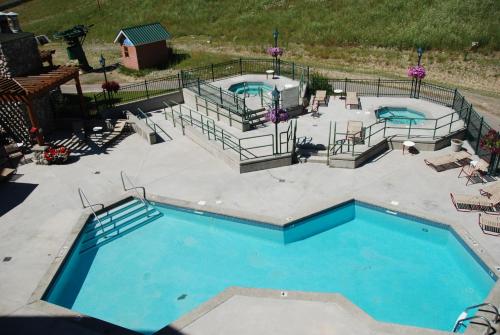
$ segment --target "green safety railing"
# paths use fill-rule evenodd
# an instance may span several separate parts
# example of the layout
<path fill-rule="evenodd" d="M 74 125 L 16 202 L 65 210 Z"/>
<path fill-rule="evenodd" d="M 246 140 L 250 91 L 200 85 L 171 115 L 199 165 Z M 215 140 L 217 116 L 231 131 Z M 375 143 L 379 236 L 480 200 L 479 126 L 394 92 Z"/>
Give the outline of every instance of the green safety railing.
<path fill-rule="evenodd" d="M 268 157 L 278 154 L 292 153 L 294 149 L 294 141 L 296 130 L 296 121 L 293 126 L 291 121 L 287 130 L 279 133 L 280 139 L 280 152 L 276 153 L 274 145 L 275 141 L 274 134 L 267 134 L 242 138 L 239 138 L 230 132 L 216 125 L 214 120 L 188 107 L 170 102 L 163 102 L 166 108 L 164 113 L 165 119 L 172 121 L 174 128 L 179 124 L 184 135 L 184 127 L 189 126 L 199 129 L 209 140 L 213 140 L 221 144 L 223 150 L 231 150 L 238 154 L 240 161 Z M 178 110 L 174 110 L 174 106 L 178 106 Z M 260 142 L 257 144 L 251 144 L 256 142 Z"/>
<path fill-rule="evenodd" d="M 394 117 L 377 121 L 365 128 L 361 132 L 354 134 L 349 134 L 337 131 L 336 123 L 330 122 L 329 138 L 328 143 L 328 157 L 343 153 L 349 153 L 353 156 L 360 154 L 381 141 L 387 138 L 387 130 L 397 130 L 391 132 L 390 136 L 403 136 L 408 139 L 425 137 L 434 140 L 453 133 L 453 125 L 458 122 L 464 122 L 459 113 L 453 112 L 438 118 L 420 118 Z M 402 125 L 388 123 L 388 121 L 401 119 L 409 123 Z M 437 135 L 437 132 L 441 129 L 446 129 L 445 134 Z M 361 146 L 365 150 L 356 151 Z M 378 140 L 376 135 L 379 135 Z"/>

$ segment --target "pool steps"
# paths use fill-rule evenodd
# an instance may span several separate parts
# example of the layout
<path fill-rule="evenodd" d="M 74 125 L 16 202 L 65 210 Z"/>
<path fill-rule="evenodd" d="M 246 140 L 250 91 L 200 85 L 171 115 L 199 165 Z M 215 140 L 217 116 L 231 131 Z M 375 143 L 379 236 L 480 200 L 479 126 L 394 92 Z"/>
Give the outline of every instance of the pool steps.
<path fill-rule="evenodd" d="M 99 224 L 98 220 L 94 218 L 91 222 L 89 222 L 83 232 L 82 240 L 80 249 L 80 253 L 83 253 L 106 244 L 151 222 L 162 216 L 160 212 L 150 205 L 145 206 L 144 203 L 136 199 L 134 199 L 119 206 L 98 215 L 102 225 Z"/>

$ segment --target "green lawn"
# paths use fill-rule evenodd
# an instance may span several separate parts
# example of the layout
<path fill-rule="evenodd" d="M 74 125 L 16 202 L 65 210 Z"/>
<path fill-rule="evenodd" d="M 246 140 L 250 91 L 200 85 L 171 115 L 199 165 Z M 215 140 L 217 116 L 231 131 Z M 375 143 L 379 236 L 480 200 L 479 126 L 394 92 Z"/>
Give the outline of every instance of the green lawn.
<path fill-rule="evenodd" d="M 472 41 L 478 41 L 483 48 L 489 50 L 500 50 L 500 1 L 496 0 L 321 0 L 252 0 L 246 1 L 224 0 L 171 0 L 167 1 L 149 0 L 114 0 L 84 1 L 32 0 L 12 9 L 20 14 L 20 21 L 24 30 L 51 35 L 55 32 L 69 28 L 76 24 L 95 24 L 87 38 L 94 41 L 111 42 L 121 27 L 158 21 L 163 23 L 175 37 L 190 36 L 205 36 L 209 40 L 232 43 L 238 45 L 253 45 L 267 46 L 272 43 L 272 28 L 279 27 L 281 45 L 296 44 L 311 46 L 373 46 L 402 48 L 406 49 L 421 46 L 425 48 L 461 50 L 470 47 Z"/>

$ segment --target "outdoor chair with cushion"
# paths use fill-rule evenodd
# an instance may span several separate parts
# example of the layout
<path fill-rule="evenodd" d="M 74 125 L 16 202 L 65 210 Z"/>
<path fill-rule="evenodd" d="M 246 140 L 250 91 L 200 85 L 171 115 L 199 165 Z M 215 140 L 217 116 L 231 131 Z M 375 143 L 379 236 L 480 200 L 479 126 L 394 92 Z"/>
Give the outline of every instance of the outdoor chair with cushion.
<path fill-rule="evenodd" d="M 500 214 L 499 210 L 500 200 L 500 194 L 496 194 L 489 198 L 484 196 L 478 195 L 472 195 L 456 194 L 450 193 L 451 200 L 457 211 L 483 211 L 489 213 L 496 214 Z"/>
<path fill-rule="evenodd" d="M 102 146 L 107 146 L 119 136 L 121 135 L 126 127 L 127 123 L 127 120 L 119 119 L 114 123 L 112 130 L 111 128 L 107 131 L 103 133 L 102 140 Z"/>
<path fill-rule="evenodd" d="M 15 174 L 16 170 L 11 168 L 3 167 L 0 166 L 0 182 L 6 181 L 12 176 Z"/>
<path fill-rule="evenodd" d="M 358 143 L 363 141 L 363 122 L 361 121 L 357 121 L 349 120 L 348 122 L 346 135 L 346 139 L 350 139 L 355 143 L 359 142 Z"/>
<path fill-rule="evenodd" d="M 327 102 L 327 91 L 325 90 L 317 90 L 315 95 L 315 99 L 320 103 L 324 103 L 326 106 Z"/>
<path fill-rule="evenodd" d="M 464 165 L 459 173 L 458 177 L 459 179 L 463 173 L 467 179 L 466 185 L 474 179 L 478 179 L 482 182 L 484 182 L 482 178 L 482 175 L 486 174 L 488 170 L 489 164 L 485 161 L 481 159 L 477 162 L 471 161 L 469 165 Z"/>
<path fill-rule="evenodd" d="M 471 160 L 470 158 L 471 156 L 468 152 L 464 151 L 458 151 L 460 152 L 455 152 L 441 156 L 427 159 L 424 159 L 424 162 L 429 166 L 436 170 L 438 172 L 444 171 L 449 169 L 461 167 L 469 164 Z"/>
<path fill-rule="evenodd" d="M 490 235 L 496 236 L 500 236 L 500 216 L 496 215 L 484 214 L 480 213 L 478 223 L 483 233 Z"/>
<path fill-rule="evenodd" d="M 356 92 L 346 92 L 345 107 L 351 109 L 354 105 L 357 110 L 359 107 L 359 99 Z"/>
<path fill-rule="evenodd" d="M 482 196 L 490 197 L 495 194 L 500 194 L 500 181 L 496 181 L 481 189 L 479 191 Z"/>

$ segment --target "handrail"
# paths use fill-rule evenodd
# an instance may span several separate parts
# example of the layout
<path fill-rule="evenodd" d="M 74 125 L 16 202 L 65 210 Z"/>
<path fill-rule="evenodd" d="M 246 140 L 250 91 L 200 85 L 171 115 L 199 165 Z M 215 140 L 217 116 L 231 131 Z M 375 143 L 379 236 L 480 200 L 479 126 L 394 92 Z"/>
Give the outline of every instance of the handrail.
<path fill-rule="evenodd" d="M 235 151 L 240 157 L 240 161 L 248 159 L 258 158 L 270 156 L 275 154 L 274 149 L 274 134 L 266 134 L 243 138 L 239 138 L 228 131 L 215 125 L 215 121 L 208 117 L 194 110 L 187 106 L 183 106 L 179 112 L 173 110 L 173 106 L 163 100 L 163 104 L 168 108 L 170 108 L 170 113 L 175 125 L 175 118 L 178 118 L 183 124 L 185 123 L 201 129 L 204 134 L 206 130 L 207 135 L 211 140 L 210 136 L 213 135 L 213 139 L 222 143 L 223 149 L 227 147 Z M 270 137 L 271 139 L 269 144 L 254 146 L 243 146 L 241 142 L 264 137 Z M 273 149 L 272 153 L 268 155 L 259 155 L 249 150 L 263 148 L 268 147 Z M 193 115 L 198 115 L 201 119 L 194 118 Z M 186 110 L 186 113 L 182 113 L 182 110 Z M 167 111 L 165 111 L 165 117 L 167 117 Z M 208 125 L 210 121 L 212 125 Z M 206 124 L 204 121 L 206 119 Z"/>
<path fill-rule="evenodd" d="M 120 171 L 120 173 L 122 184 L 124 191 L 134 190 L 138 196 L 137 197 L 143 204 L 146 210 L 149 208 L 148 201 L 147 203 L 146 196 L 146 192 L 145 187 L 141 186 L 135 186 L 132 182 L 128 176 L 124 171 Z M 127 189 L 125 184 L 125 180 L 123 179 L 127 179 L 127 180 L 132 187 Z M 142 189 L 143 191 L 143 195 L 142 199 L 137 189 Z"/>
<path fill-rule="evenodd" d="M 500 320 L 500 316 L 498 308 L 494 305 L 490 303 L 486 302 L 487 303 L 483 303 L 472 306 L 470 306 L 465 309 L 464 308 L 464 312 L 468 312 L 469 310 L 478 308 L 486 306 L 490 307 L 493 309 L 495 316 L 494 320 L 491 320 L 495 323 L 499 322 Z M 478 309 L 481 311 L 485 312 L 484 310 Z M 489 311 L 488 311 L 486 312 L 491 312 Z"/>
<path fill-rule="evenodd" d="M 144 119 L 146 124 L 150 129 L 154 131 L 155 134 L 158 134 L 157 127 L 162 132 L 168 137 L 172 140 L 171 136 L 156 123 L 149 118 L 142 110 L 142 109 L 138 107 L 137 110 L 142 117 L 142 119 Z M 151 122 L 153 126 L 152 127 L 149 123 Z"/>
<path fill-rule="evenodd" d="M 453 329 L 453 332 L 457 332 L 459 329 L 464 323 L 464 322 L 469 321 L 476 319 L 480 319 L 486 322 L 488 327 L 488 329 L 482 334 L 485 335 L 491 333 L 489 332 L 490 330 L 494 332 L 494 329 L 491 324 L 490 320 L 482 316 L 472 316 L 470 317 L 464 318 L 457 321 Z M 484 326 L 484 324 L 478 323 L 476 324 L 480 324 Z"/>
<path fill-rule="evenodd" d="M 83 208 L 89 208 L 91 209 L 95 219 L 98 221 L 101 229 L 102 233 L 104 233 L 104 229 L 102 223 L 96 213 L 93 208 L 93 206 L 96 206 L 101 205 L 104 209 L 104 205 L 100 204 L 91 204 L 90 202 L 83 191 L 80 187 L 78 187 L 78 191 L 80 199 L 82 203 Z M 88 205 L 85 205 L 83 199 L 85 199 Z"/>

